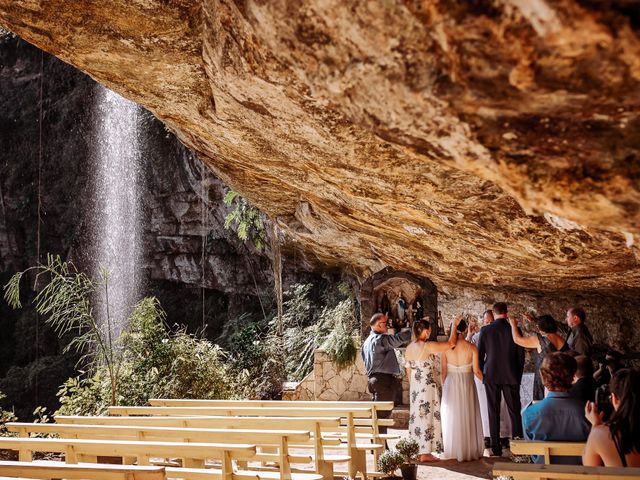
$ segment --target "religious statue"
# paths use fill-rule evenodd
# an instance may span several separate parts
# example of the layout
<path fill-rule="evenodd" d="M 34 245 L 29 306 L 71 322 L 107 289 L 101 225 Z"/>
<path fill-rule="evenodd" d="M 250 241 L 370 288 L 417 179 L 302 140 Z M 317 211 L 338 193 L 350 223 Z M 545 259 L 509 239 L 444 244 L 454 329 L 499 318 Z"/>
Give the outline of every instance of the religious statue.
<path fill-rule="evenodd" d="M 404 317 L 407 304 L 402 294 L 403 293 L 401 293 L 397 301 L 398 307 L 398 318 L 400 322 L 404 322 Z"/>

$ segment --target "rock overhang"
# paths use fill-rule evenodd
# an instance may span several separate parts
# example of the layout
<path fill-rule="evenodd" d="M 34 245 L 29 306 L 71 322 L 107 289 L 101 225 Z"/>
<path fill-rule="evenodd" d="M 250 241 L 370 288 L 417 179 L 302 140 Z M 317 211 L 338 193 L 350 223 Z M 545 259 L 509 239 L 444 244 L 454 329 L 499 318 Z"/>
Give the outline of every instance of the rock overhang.
<path fill-rule="evenodd" d="M 640 36 L 633 18 L 613 2 L 606 9 L 583 2 L 548 3 L 507 0 L 490 4 L 447 2 L 272 2 L 193 0 L 165 2 L 159 0 L 98 2 L 0 0 L 0 22 L 27 40 L 73 64 L 111 88 L 149 108 L 228 183 L 271 216 L 291 242 L 303 249 L 309 262 L 346 266 L 362 278 L 388 265 L 431 278 L 435 283 L 525 291 L 630 289 L 638 286 L 640 216 Z"/>

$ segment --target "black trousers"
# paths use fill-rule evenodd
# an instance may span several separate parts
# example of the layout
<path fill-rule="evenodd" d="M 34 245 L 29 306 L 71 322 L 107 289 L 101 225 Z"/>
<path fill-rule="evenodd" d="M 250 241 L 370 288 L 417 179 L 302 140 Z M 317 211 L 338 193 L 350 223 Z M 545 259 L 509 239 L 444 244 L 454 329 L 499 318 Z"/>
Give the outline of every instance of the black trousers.
<path fill-rule="evenodd" d="M 373 396 L 373 401 L 393 401 L 395 405 L 399 392 L 401 395 L 401 384 L 400 379 L 391 374 L 379 373 L 374 373 L 369 376 L 368 385 L 368 390 Z M 387 418 L 391 416 L 391 411 L 378 411 L 378 418 Z M 380 426 L 379 429 L 379 433 L 387 433 L 387 427 Z"/>
<path fill-rule="evenodd" d="M 505 401 L 511 420 L 512 438 L 518 437 L 523 438 L 520 396 L 520 385 L 494 384 L 486 383 L 485 388 L 487 400 L 488 412 L 491 440 L 491 447 L 494 453 L 499 454 L 502 449 L 500 442 L 500 416 L 501 398 L 503 394 Z"/>

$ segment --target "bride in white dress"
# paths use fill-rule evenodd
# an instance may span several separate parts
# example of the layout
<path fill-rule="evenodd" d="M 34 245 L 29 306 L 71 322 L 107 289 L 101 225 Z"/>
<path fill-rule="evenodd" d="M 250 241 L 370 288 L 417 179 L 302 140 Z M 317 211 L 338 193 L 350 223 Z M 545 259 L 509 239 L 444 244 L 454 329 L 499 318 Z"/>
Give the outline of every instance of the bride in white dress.
<path fill-rule="evenodd" d="M 443 353 L 441 362 L 443 389 L 441 404 L 441 423 L 445 458 L 455 458 L 459 461 L 467 461 L 479 459 L 483 454 L 483 431 L 480 411 L 474 379 L 474 375 L 482 381 L 482 374 L 479 365 L 478 349 L 472 344 L 464 339 L 465 335 L 459 335 L 455 349 Z M 464 333 L 467 327 L 466 322 L 462 321 L 457 327 L 458 333 Z"/>

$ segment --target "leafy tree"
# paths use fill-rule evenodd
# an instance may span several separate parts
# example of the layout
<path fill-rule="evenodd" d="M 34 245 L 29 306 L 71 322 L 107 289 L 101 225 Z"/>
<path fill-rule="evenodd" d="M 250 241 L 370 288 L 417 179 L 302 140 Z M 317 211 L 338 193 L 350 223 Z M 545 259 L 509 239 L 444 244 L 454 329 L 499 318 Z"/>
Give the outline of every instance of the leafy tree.
<path fill-rule="evenodd" d="M 20 282 L 26 273 L 32 271 L 36 273 L 35 278 L 36 286 L 43 277 L 47 279 L 45 286 L 39 291 L 33 301 L 38 313 L 46 317 L 46 321 L 60 337 L 69 334 L 75 334 L 64 350 L 64 353 L 74 350 L 82 355 L 78 363 L 86 363 L 91 370 L 101 365 L 106 366 L 111 387 L 111 403 L 116 406 L 116 391 L 120 372 L 122 351 L 118 338 L 113 338 L 108 299 L 109 287 L 107 270 L 100 268 L 97 281 L 77 270 L 72 263 L 63 262 L 59 256 L 48 254 L 46 265 L 39 265 L 14 274 L 4 288 L 4 296 L 9 305 L 15 309 L 23 307 L 20 300 Z M 104 295 L 105 316 L 106 322 L 100 326 L 95 316 L 92 299 L 97 299 L 100 293 Z"/>

